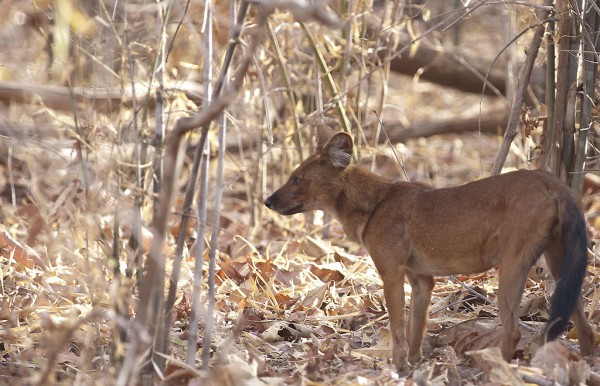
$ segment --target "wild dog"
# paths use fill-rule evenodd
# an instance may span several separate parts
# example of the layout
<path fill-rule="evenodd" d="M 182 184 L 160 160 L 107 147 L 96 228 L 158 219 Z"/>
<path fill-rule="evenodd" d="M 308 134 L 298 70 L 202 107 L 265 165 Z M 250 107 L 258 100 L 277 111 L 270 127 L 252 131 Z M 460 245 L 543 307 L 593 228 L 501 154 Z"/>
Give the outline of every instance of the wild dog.
<path fill-rule="evenodd" d="M 563 332 L 571 315 L 578 333 L 581 353 L 589 356 L 593 351 L 593 332 L 584 313 L 581 291 L 587 265 L 587 238 L 585 221 L 580 202 L 563 182 L 547 172 L 522 170 L 487 178 L 454 188 L 434 189 L 423 184 L 396 181 L 379 176 L 351 162 L 353 147 L 352 137 L 341 131 L 317 146 L 317 151 L 294 170 L 286 183 L 264 201 L 266 206 L 286 216 L 319 209 L 329 213 L 339 220 L 349 238 L 361 242 L 369 252 L 382 279 L 393 339 L 393 363 L 400 370 L 406 370 L 409 362 L 413 364 L 420 360 L 435 276 L 478 273 L 494 267 L 499 268 L 498 308 L 503 330 L 500 349 L 505 360 L 510 361 L 520 338 L 518 327 L 519 307 L 529 270 L 543 252 L 552 275 L 558 280 L 551 301 L 551 311 L 544 333 L 547 340 L 553 340 Z M 405 319 L 405 277 L 409 281 L 412 291 L 408 324 Z"/>

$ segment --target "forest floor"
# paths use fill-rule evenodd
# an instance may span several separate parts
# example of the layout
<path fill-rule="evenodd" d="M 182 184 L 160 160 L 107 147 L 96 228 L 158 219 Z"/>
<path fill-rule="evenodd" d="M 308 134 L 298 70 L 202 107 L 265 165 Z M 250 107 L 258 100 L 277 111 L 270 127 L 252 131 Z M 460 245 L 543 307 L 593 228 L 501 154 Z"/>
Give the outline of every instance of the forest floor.
<path fill-rule="evenodd" d="M 463 283 L 495 302 L 498 277 L 496 270 L 470 276 L 456 276 L 463 284 L 446 277 L 437 278 L 431 307 L 423 361 L 410 373 L 397 374 L 390 363 L 391 341 L 381 281 L 365 249 L 347 240 L 337 222 L 325 224 L 322 215 L 313 216 L 311 225 L 303 214 L 285 218 L 260 207 L 258 220 L 251 225 L 251 209 L 243 198 L 244 182 L 230 183 L 222 208 L 216 281 L 215 338 L 212 345 L 214 370 L 207 373 L 184 368 L 194 259 L 193 252 L 184 260 L 172 332 L 170 361 L 165 374 L 165 384 L 198 380 L 215 384 L 424 384 L 447 384 L 461 379 L 466 383 L 480 384 L 488 368 L 496 368 L 491 382 L 507 383 L 519 379 L 565 383 L 567 379 L 600 374 L 600 360 L 596 357 L 583 361 L 569 346 L 577 343 L 573 329 L 558 343 L 550 343 L 538 351 L 533 339 L 543 328 L 550 293 L 543 266 L 531 270 L 521 308 L 521 319 L 529 328 L 523 328 L 516 358 L 510 366 L 503 365 L 498 353 L 485 348 L 497 346 L 500 330 L 496 307 L 471 295 Z M 47 371 L 54 372 L 59 384 L 109 384 L 116 368 L 108 361 L 115 326 L 108 314 L 91 312 L 110 309 L 116 295 L 106 254 L 110 243 L 97 241 L 109 238 L 115 200 L 101 190 L 86 190 L 66 185 L 50 203 L 54 211 L 41 219 L 38 206 L 26 200 L 15 207 L 5 204 L 2 238 L 2 290 L 0 336 L 2 352 L 0 379 L 13 383 L 22 378 L 34 383 Z M 396 148 L 412 177 L 444 187 L 477 178 L 481 174 L 482 154 L 493 154 L 499 139 L 475 134 L 414 140 Z M 583 289 L 586 294 L 586 310 L 596 331 L 600 325 L 598 243 Z M 600 202 L 596 194 L 584 197 L 591 236 L 597 242 L 600 229 Z M 389 156 L 378 157 L 378 171 L 398 173 L 396 160 Z M 165 252 L 172 256 L 179 217 L 174 213 Z M 82 202 L 90 203 L 89 194 L 98 204 L 95 214 L 82 213 Z M 38 174 L 37 178 L 56 188 L 58 176 Z M 10 186 L 4 164 L 3 200 L 9 199 Z M 53 244 L 35 252 L 25 241 L 35 245 L 51 238 Z M 13 176 L 14 186 L 32 186 L 22 175 Z M 230 163 L 231 182 L 235 181 L 235 166 Z M 191 227 L 189 247 L 191 252 L 195 230 Z M 202 328 L 197 342 L 200 354 L 203 334 Z M 363 157 L 363 164 L 370 165 L 368 154 Z M 72 159 L 62 164 L 67 171 Z"/>

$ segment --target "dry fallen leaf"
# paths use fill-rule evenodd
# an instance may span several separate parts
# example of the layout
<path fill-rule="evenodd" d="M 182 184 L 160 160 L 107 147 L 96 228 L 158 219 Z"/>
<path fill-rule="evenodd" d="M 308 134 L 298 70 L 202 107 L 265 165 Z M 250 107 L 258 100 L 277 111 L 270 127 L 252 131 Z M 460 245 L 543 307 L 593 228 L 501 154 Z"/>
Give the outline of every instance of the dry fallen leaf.
<path fill-rule="evenodd" d="M 25 245 L 23 245 L 17 241 L 6 231 L 0 231 L 0 256 L 8 260 L 12 258 L 13 260 L 27 268 L 32 269 L 36 264 L 42 267 L 46 266 L 45 264 L 38 254 L 30 248 Z"/>
<path fill-rule="evenodd" d="M 296 323 L 280 322 L 276 322 L 261 334 L 261 338 L 265 341 L 271 343 L 285 341 L 295 341 L 300 338 L 310 338 L 313 333 L 314 335 L 314 330 L 302 325 Z"/>
<path fill-rule="evenodd" d="M 559 342 L 553 341 L 545 344 L 538 349 L 531 361 L 532 366 L 542 369 L 546 377 L 555 381 L 561 384 L 578 384 L 585 383 L 589 376 L 590 370 L 588 365 L 575 353 Z"/>
<path fill-rule="evenodd" d="M 526 385 L 512 367 L 503 359 L 499 347 L 491 347 L 485 349 L 467 352 L 466 354 L 472 356 L 485 374 L 486 381 L 493 384 L 520 386 L 521 385 Z"/>

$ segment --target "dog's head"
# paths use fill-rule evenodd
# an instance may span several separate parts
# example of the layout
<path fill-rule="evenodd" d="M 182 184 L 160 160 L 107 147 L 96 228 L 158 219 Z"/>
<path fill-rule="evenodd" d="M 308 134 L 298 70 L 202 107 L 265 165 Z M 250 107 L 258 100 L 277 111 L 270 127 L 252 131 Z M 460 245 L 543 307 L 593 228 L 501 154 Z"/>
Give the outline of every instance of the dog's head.
<path fill-rule="evenodd" d="M 318 146 L 316 153 L 307 158 L 299 167 L 294 170 L 286 183 L 278 190 L 265 200 L 265 206 L 284 215 L 288 215 L 320 209 L 327 210 L 333 207 L 337 198 L 337 193 L 344 170 L 351 162 L 353 147 L 352 137 L 344 132 L 339 132 L 331 137 L 327 142 Z"/>

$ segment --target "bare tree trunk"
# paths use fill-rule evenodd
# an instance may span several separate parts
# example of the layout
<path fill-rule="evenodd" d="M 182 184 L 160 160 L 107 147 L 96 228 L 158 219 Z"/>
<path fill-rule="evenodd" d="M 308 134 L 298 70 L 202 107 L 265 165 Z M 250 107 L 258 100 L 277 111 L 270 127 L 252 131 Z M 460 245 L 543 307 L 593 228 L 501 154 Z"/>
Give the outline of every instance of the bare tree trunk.
<path fill-rule="evenodd" d="M 559 55 L 556 73 L 557 82 L 554 109 L 553 129 L 552 133 L 551 146 L 548 150 L 550 159 L 550 169 L 553 174 L 564 177 L 564 169 L 562 148 L 566 115 L 568 91 L 570 86 L 575 80 L 576 69 L 570 59 L 570 56 L 573 56 L 570 50 L 574 45 L 574 38 L 572 24 L 572 18 L 570 6 L 565 3 L 570 0 L 557 0 L 556 9 L 559 20 L 558 25 L 558 55 Z"/>

